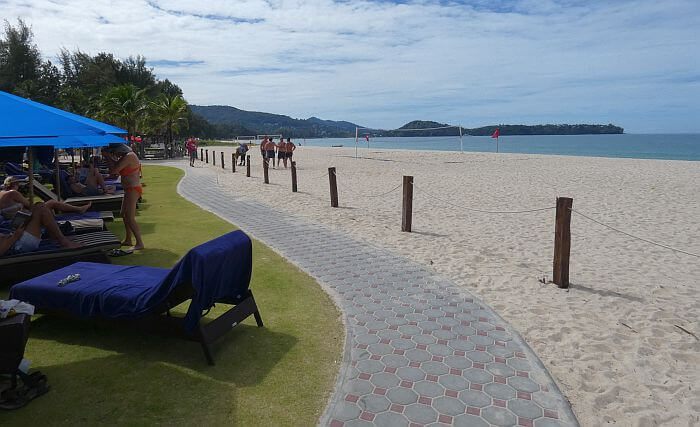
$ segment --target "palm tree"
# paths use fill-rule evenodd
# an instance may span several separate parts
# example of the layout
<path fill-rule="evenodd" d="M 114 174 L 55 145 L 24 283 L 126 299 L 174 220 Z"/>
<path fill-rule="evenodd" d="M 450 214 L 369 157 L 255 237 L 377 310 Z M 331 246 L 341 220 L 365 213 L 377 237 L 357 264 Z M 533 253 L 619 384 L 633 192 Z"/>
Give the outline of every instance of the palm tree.
<path fill-rule="evenodd" d="M 127 130 L 129 140 L 137 131 L 137 126 L 139 121 L 146 111 L 147 104 L 145 94 L 146 88 L 141 89 L 131 84 L 128 84 L 114 87 L 107 91 L 101 98 L 98 104 L 97 114 L 99 119 L 110 122 Z M 143 144 L 140 144 L 140 155 L 142 159 L 145 153 Z"/>
<path fill-rule="evenodd" d="M 172 158 L 172 152 L 173 136 L 179 133 L 182 128 L 187 126 L 188 105 L 181 95 L 174 95 L 160 94 L 156 100 L 149 103 L 149 118 L 152 125 L 165 133 L 168 156 Z"/>

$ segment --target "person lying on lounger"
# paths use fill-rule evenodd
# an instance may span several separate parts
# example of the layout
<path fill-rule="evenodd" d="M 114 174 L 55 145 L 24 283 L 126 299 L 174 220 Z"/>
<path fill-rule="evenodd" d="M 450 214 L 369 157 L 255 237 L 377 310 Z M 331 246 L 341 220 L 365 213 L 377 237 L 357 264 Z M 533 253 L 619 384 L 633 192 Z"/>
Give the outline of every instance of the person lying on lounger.
<path fill-rule="evenodd" d="M 0 256 L 8 254 L 18 254 L 36 251 L 39 247 L 41 240 L 42 226 L 46 229 L 53 239 L 57 240 L 62 247 L 67 248 L 79 248 L 81 245 L 66 238 L 60 230 L 50 209 L 43 203 L 35 203 L 32 208 L 31 215 L 27 221 L 16 229 L 10 234 L 4 234 L 0 233 Z"/>
<path fill-rule="evenodd" d="M 98 156 L 92 156 L 88 163 L 88 170 L 86 176 L 85 183 L 89 190 L 89 191 L 100 190 L 105 194 L 113 194 L 115 190 L 115 187 L 106 185 L 104 180 L 104 176 L 100 172 L 98 168 Z"/>
<path fill-rule="evenodd" d="M 0 191 L 0 215 L 7 219 L 12 219 L 17 211 L 21 209 L 31 210 L 32 205 L 29 200 L 22 195 L 19 190 L 19 180 L 13 177 L 6 178 Z M 90 203 L 80 207 L 71 205 L 55 200 L 51 200 L 42 204 L 48 209 L 67 213 L 85 213 L 90 207 Z"/>

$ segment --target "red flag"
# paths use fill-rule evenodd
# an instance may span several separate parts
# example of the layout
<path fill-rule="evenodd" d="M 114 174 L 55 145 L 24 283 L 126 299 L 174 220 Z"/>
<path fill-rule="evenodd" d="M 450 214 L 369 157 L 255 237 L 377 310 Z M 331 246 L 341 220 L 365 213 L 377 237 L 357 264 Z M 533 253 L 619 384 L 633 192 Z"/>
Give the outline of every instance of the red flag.
<path fill-rule="evenodd" d="M 500 132 L 498 128 L 496 128 L 491 137 L 492 138 L 498 139 L 500 135 Z"/>

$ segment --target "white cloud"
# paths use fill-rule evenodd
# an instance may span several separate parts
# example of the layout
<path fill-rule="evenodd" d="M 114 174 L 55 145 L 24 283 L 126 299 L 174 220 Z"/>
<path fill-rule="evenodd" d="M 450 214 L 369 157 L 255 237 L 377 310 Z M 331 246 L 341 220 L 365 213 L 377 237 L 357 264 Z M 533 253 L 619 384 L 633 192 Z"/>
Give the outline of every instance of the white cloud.
<path fill-rule="evenodd" d="M 157 73 L 178 83 L 191 103 L 222 104 L 295 116 L 350 120 L 367 126 L 392 127 L 420 118 L 473 126 L 495 123 L 588 122 L 616 122 L 631 131 L 700 131 L 700 86 L 698 28 L 700 21 L 700 2 L 689 0 L 664 1 L 630 0 L 611 2 L 560 0 L 515 0 L 498 3 L 501 10 L 493 10 L 494 2 L 482 0 L 462 3 L 420 1 L 404 4 L 362 1 L 294 0 L 193 2 L 182 0 L 9 1 L 1 6 L 6 18 L 22 17 L 32 24 L 38 44 L 46 55 L 55 55 L 63 46 L 91 52 L 109 51 L 120 57 L 141 54 L 154 61 L 205 61 L 178 68 L 167 62 L 155 68 Z"/>

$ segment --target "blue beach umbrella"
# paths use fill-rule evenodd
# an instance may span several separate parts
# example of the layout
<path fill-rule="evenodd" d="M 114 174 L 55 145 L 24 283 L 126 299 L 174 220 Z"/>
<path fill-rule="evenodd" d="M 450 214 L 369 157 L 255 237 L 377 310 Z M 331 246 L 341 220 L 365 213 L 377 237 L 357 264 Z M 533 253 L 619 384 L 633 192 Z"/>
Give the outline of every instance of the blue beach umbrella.
<path fill-rule="evenodd" d="M 82 146 L 88 141 L 96 144 L 100 142 L 100 138 L 91 138 L 81 141 L 68 139 L 63 139 L 56 144 L 57 140 L 50 141 L 42 138 L 69 137 L 92 137 L 110 135 L 126 134 L 128 132 L 123 129 L 26 99 L 4 92 L 0 91 L 0 141 L 0 145 L 17 146 L 21 141 L 10 141 L 15 139 L 32 138 L 39 138 L 34 141 L 26 140 L 24 146 L 29 146 L 34 143 L 38 145 L 54 145 L 62 148 L 67 147 L 72 143 Z"/>
<path fill-rule="evenodd" d="M 115 135 L 128 133 L 120 128 L 7 93 L 0 90 L 0 147 L 22 147 L 52 146 L 56 148 L 74 148 L 107 146 L 111 143 L 124 143 L 123 139 Z M 30 185 L 30 201 L 33 196 L 32 182 L 34 173 L 29 173 Z M 57 178 L 59 173 L 59 164 L 55 166 Z M 32 167 L 31 157 L 32 152 L 30 148 L 30 171 Z"/>

